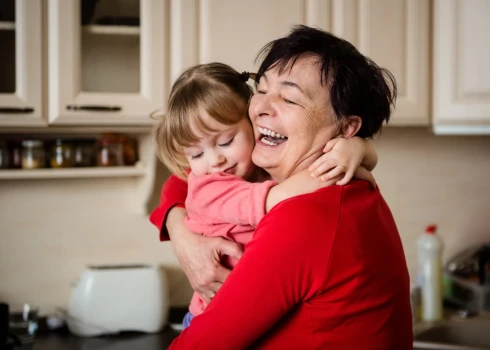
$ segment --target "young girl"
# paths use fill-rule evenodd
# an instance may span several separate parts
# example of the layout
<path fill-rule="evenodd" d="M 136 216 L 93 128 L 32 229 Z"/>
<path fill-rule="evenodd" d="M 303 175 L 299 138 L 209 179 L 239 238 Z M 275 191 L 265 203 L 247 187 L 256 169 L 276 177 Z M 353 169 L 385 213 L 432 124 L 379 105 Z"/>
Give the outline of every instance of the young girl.
<path fill-rule="evenodd" d="M 216 63 L 197 65 L 185 71 L 173 85 L 169 99 L 167 112 L 156 125 L 156 140 L 158 156 L 173 173 L 188 181 L 188 194 L 185 205 L 188 213 L 186 224 L 191 231 L 208 236 L 221 236 L 245 245 L 251 240 L 255 228 L 264 215 L 275 205 L 285 199 L 317 190 L 333 183 L 323 181 L 324 170 L 335 169 L 327 175 L 334 177 L 345 171 L 344 185 L 353 176 L 375 182 L 371 174 L 361 164 L 372 170 L 377 160 L 376 152 L 368 142 L 359 138 L 331 140 L 325 149 L 333 149 L 332 154 L 338 155 L 338 159 L 324 155 L 309 169 L 317 172 L 304 171 L 294 175 L 279 185 L 272 181 L 264 171 L 253 164 L 251 157 L 256 138 L 247 112 L 252 90 L 246 83 L 248 75 L 239 73 L 227 65 Z M 183 325 L 187 327 L 193 317 L 203 312 L 207 304 L 195 291 Z M 269 137 L 263 139 L 273 145 L 279 144 L 288 135 L 281 135 L 269 130 L 260 130 L 261 133 L 267 133 Z M 237 262 L 226 256 L 222 264 L 231 269 Z"/>

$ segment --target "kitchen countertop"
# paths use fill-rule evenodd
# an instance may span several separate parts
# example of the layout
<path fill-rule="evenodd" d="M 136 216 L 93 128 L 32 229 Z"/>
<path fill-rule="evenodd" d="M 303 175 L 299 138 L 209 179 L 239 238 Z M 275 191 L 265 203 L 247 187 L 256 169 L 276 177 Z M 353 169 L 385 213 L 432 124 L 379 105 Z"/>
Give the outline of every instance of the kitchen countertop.
<path fill-rule="evenodd" d="M 74 336 L 67 332 L 53 332 L 44 334 L 40 334 L 35 337 L 34 344 L 13 349 L 26 350 L 83 350 L 87 349 L 108 350 L 134 350 L 138 349 L 153 350 L 157 350 L 167 349 L 171 343 L 180 333 L 170 328 L 167 328 L 161 332 L 154 334 L 132 333 L 124 333 L 116 335 L 96 337 L 92 338 L 83 338 Z"/>

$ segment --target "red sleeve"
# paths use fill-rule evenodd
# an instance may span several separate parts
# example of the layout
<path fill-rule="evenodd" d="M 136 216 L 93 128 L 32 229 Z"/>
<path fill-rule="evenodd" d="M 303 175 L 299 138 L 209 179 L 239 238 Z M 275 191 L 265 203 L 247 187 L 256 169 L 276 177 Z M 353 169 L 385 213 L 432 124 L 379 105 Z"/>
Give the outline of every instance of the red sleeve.
<path fill-rule="evenodd" d="M 154 209 L 150 216 L 150 221 L 159 229 L 161 241 L 168 240 L 169 238 L 165 223 L 169 211 L 175 206 L 184 208 L 187 194 L 187 182 L 172 174 L 162 187 L 160 202 L 158 207 Z"/>
<path fill-rule="evenodd" d="M 319 227 L 325 227 L 325 216 L 333 226 L 324 228 L 329 232 L 335 232 L 338 215 L 338 210 L 322 210 L 321 214 L 310 206 L 297 205 L 292 198 L 281 203 L 268 213 L 259 224 L 253 239 L 246 247 L 244 254 L 217 294 L 202 314 L 195 317 L 192 321 L 192 326 L 187 328 L 173 342 L 169 349 L 210 349 L 218 347 L 224 349 L 246 349 L 270 329 L 290 310 L 297 304 L 314 296 L 323 285 L 327 269 L 327 263 L 333 241 L 333 235 L 322 234 L 324 241 L 318 241 L 318 236 L 310 237 L 305 233 L 315 234 Z"/>
<path fill-rule="evenodd" d="M 220 223 L 227 223 L 237 225 L 256 227 L 265 214 L 265 204 L 268 192 L 276 183 L 270 180 L 260 183 L 251 183 L 238 176 L 232 175 L 225 173 L 219 172 L 208 175 L 200 176 L 189 175 L 188 183 L 189 193 L 186 202 L 186 206 L 189 212 L 189 217 L 198 216 L 204 218 L 207 222 Z"/>

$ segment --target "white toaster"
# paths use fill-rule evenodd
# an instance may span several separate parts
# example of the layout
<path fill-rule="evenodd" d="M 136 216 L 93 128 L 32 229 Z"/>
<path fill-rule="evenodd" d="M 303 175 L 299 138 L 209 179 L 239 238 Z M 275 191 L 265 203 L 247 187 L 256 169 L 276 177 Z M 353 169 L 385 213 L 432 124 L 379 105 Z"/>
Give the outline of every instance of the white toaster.
<path fill-rule="evenodd" d="M 69 330 L 76 335 L 86 337 L 118 333 L 124 331 L 138 331 L 152 333 L 160 331 L 165 325 L 167 321 L 169 304 L 167 280 L 164 273 L 155 266 L 143 264 L 139 265 L 109 265 L 88 267 L 82 274 L 79 280 L 73 288 L 68 307 L 66 320 Z"/>

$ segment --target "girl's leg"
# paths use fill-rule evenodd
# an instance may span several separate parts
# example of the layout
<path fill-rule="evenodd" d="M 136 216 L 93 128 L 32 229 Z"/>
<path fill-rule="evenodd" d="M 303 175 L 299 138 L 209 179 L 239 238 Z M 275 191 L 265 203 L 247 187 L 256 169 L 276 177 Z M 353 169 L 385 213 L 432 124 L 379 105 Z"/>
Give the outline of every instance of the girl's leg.
<path fill-rule="evenodd" d="M 191 321 L 193 317 L 193 316 L 190 312 L 186 312 L 188 313 L 184 316 L 183 323 L 183 329 L 184 329 L 190 326 Z"/>

